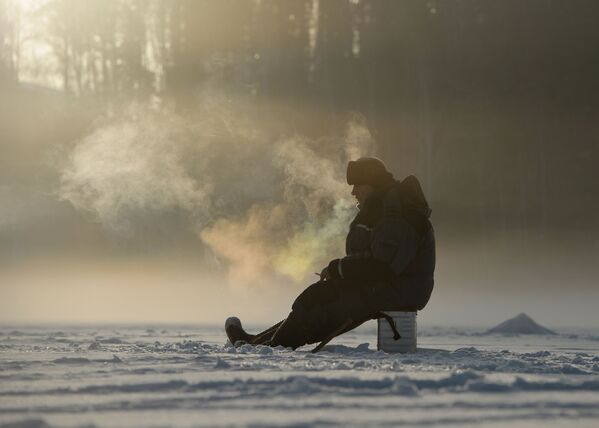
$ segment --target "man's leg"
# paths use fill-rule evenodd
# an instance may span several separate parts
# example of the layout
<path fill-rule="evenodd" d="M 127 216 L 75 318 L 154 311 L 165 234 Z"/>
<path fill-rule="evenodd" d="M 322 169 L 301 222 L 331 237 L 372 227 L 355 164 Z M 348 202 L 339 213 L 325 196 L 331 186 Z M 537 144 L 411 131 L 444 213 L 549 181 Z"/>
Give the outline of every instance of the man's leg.
<path fill-rule="evenodd" d="M 270 342 L 273 336 L 276 331 L 281 325 L 285 320 L 283 320 L 278 323 L 270 327 L 262 332 L 255 335 L 250 339 L 249 343 L 255 345 L 262 344 L 266 344 Z"/>
<path fill-rule="evenodd" d="M 359 288 L 352 287 L 346 282 L 339 280 L 314 283 L 300 294 L 292 306 L 292 310 L 288 317 L 276 331 L 270 343 L 273 347 L 279 345 L 295 348 L 308 344 L 329 340 L 332 333 L 339 331 L 339 335 L 349 329 L 342 326 L 350 326 L 354 328 L 370 318 L 371 309 L 364 301 L 363 291 Z"/>

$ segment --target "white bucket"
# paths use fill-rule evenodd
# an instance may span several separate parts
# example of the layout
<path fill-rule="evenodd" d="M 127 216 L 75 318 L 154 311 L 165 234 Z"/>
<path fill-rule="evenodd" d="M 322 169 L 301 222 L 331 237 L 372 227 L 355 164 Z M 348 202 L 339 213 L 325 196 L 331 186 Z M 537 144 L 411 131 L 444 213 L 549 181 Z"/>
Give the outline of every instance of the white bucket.
<path fill-rule="evenodd" d="M 388 321 L 384 318 L 378 318 L 377 349 L 390 353 L 416 353 L 417 338 L 416 317 L 416 312 L 408 312 L 390 311 L 385 313 L 393 318 L 397 329 L 401 337 L 398 341 L 393 339 L 394 334 Z"/>

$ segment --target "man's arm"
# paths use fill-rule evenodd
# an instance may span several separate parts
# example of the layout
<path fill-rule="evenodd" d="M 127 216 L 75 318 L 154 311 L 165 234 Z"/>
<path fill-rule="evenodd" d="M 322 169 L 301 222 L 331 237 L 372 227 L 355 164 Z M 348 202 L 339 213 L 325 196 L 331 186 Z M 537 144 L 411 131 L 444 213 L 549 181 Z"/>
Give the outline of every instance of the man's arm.
<path fill-rule="evenodd" d="M 420 245 L 421 239 L 414 227 L 402 218 L 387 218 L 375 229 L 371 247 L 371 253 L 367 256 L 349 256 L 331 261 L 327 268 L 328 277 L 333 279 L 372 280 L 390 280 L 395 275 L 401 274 L 406 267 L 412 260 L 416 254 Z"/>
<path fill-rule="evenodd" d="M 332 279 L 370 280 L 389 280 L 392 276 L 392 272 L 388 264 L 371 257 L 369 258 L 351 256 L 347 256 L 341 259 L 335 259 L 330 262 L 327 268 L 328 277 Z"/>

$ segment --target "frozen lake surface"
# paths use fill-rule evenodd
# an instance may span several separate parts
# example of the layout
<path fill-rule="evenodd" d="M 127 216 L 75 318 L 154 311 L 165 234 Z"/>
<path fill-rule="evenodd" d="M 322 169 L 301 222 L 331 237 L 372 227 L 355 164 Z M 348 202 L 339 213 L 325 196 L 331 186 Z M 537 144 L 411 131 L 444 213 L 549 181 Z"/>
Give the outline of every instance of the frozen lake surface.
<path fill-rule="evenodd" d="M 556 336 L 485 336 L 463 329 L 437 328 L 419 328 L 418 353 L 409 355 L 389 354 L 376 351 L 376 324 L 372 322 L 335 340 L 320 353 L 311 355 L 309 346 L 296 351 L 248 345 L 237 348 L 227 345 L 221 327 L 195 326 L 123 326 L 28 328 L 0 327 L 0 426 L 32 427 L 217 426 L 470 426 L 599 427 L 599 332 L 576 330 Z"/>

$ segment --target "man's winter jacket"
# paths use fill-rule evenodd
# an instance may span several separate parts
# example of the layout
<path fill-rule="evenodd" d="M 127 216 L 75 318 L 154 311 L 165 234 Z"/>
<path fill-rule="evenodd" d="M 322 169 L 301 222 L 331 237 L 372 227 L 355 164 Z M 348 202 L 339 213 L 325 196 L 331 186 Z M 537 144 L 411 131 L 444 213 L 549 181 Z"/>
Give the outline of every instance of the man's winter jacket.
<path fill-rule="evenodd" d="M 429 220 L 431 212 L 418 181 L 413 175 L 400 182 L 396 180 L 383 194 L 376 194 L 365 202 L 351 225 L 346 241 L 346 257 L 332 261 L 327 268 L 331 279 L 344 279 L 356 284 L 375 285 L 383 306 L 382 310 L 420 310 L 428 303 L 434 284 L 435 250 L 434 230 Z"/>

